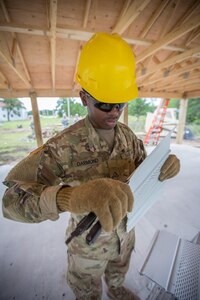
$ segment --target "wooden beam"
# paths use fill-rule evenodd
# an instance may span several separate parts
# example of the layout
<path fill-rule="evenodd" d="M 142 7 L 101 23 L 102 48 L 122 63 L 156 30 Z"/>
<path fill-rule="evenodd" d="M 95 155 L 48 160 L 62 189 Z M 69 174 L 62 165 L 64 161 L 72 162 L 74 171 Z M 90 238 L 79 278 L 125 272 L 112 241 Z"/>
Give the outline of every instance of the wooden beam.
<path fill-rule="evenodd" d="M 176 143 L 181 144 L 183 139 L 185 123 L 186 119 L 187 109 L 188 103 L 188 99 L 181 99 L 180 101 L 179 116 L 179 120 L 178 124 L 177 131 Z"/>
<path fill-rule="evenodd" d="M 133 0 L 125 0 L 121 9 L 120 12 L 117 23 L 116 24 L 118 23 L 125 14 L 127 11 L 132 1 Z M 114 26 L 112 29 L 113 31 Z"/>
<path fill-rule="evenodd" d="M 126 11 L 119 20 L 118 22 L 114 27 L 112 31 L 113 33 L 117 33 L 122 34 L 130 25 L 141 13 L 144 10 L 151 0 L 144 0 L 142 1 L 133 1 L 132 3 Z"/>
<path fill-rule="evenodd" d="M 91 6 L 91 0 L 87 0 L 86 3 L 84 15 L 83 24 L 83 28 L 86 28 L 88 20 L 90 8 Z"/>
<path fill-rule="evenodd" d="M 182 74 L 177 77 L 176 77 L 172 80 L 162 80 L 164 81 L 160 84 L 155 85 L 154 83 L 155 88 L 156 87 L 169 87 L 177 85 L 175 84 L 179 84 L 183 83 L 184 84 L 193 83 L 191 82 L 197 79 L 199 79 L 200 75 L 200 72 L 193 72 L 189 74 L 189 71 L 188 73 Z"/>
<path fill-rule="evenodd" d="M 187 47 L 200 35 L 200 28 L 198 28 L 196 29 L 192 32 L 188 38 L 185 43 Z"/>
<path fill-rule="evenodd" d="M 12 57 L 15 57 L 17 48 L 16 44 L 17 44 L 16 38 L 13 37 L 12 45 L 11 50 Z M 15 33 L 12 34 L 15 35 Z"/>
<path fill-rule="evenodd" d="M 167 68 L 178 63 L 183 61 L 191 57 L 199 56 L 200 52 L 200 46 L 198 46 L 194 48 L 186 51 L 185 52 L 175 56 L 163 62 L 156 66 L 152 69 L 148 70 L 145 74 L 136 74 L 137 82 L 138 82 L 145 77 L 149 76 L 149 75 L 157 72 L 162 69 Z"/>
<path fill-rule="evenodd" d="M 195 98 L 200 98 L 200 91 L 198 90 L 194 90 L 196 91 L 191 91 L 187 92 L 187 95 L 188 99 Z"/>
<path fill-rule="evenodd" d="M 41 28 L 35 26 L 29 25 L 23 26 L 25 25 L 13 24 L 9 24 L 9 25 L 1 23 L 0 27 L 0 31 L 21 33 L 30 35 L 49 36 L 50 36 L 50 31 L 46 28 L 41 29 Z M 56 32 L 56 37 L 59 38 L 75 40 L 84 41 L 88 41 L 92 36 L 95 32 L 89 32 L 85 30 L 78 29 L 66 28 L 57 27 Z M 154 42 L 144 39 L 134 39 L 126 37 L 123 37 L 125 41 L 126 41 L 131 45 L 138 45 L 146 47 L 152 46 Z M 183 52 L 187 50 L 187 48 L 174 45 L 166 45 L 161 48 L 171 51 Z"/>
<path fill-rule="evenodd" d="M 13 56 L 11 52 L 10 46 L 7 39 L 6 40 L 6 35 L 2 32 L 0 32 L 0 46 L 2 50 L 7 56 L 9 59 L 9 60 L 13 62 L 14 65 L 15 63 L 15 61 Z"/>
<path fill-rule="evenodd" d="M 128 126 L 128 105 L 126 105 L 124 109 L 120 118 L 120 119 L 124 124 Z"/>
<path fill-rule="evenodd" d="M 31 84 L 31 80 L 28 68 L 26 64 L 20 47 L 19 44 L 16 33 L 15 32 L 11 32 L 13 39 L 13 48 L 11 52 L 14 57 L 14 52 L 13 50 L 15 49 L 17 50 L 23 66 L 27 79 Z M 10 17 L 4 2 L 3 0 L 0 1 L 3 13 L 7 23 L 9 23 L 11 22 Z"/>
<path fill-rule="evenodd" d="M 36 138 L 37 142 L 37 146 L 39 147 L 44 144 L 43 143 L 42 133 L 40 121 L 39 112 L 37 102 L 37 96 L 35 92 L 30 92 L 30 96 L 32 108 L 34 124 Z"/>
<path fill-rule="evenodd" d="M 170 91 L 179 90 L 177 91 L 184 90 L 185 92 L 195 90 L 200 90 L 199 84 L 200 80 L 200 78 L 199 76 L 195 78 L 190 80 L 186 80 L 184 81 L 182 80 L 176 84 L 166 86 L 160 87 L 155 88 L 155 90 L 159 89 L 160 90 L 166 90 L 170 92 Z"/>
<path fill-rule="evenodd" d="M 24 25 L 20 24 L 10 23 L 9 24 L 1 22 L 0 29 L 0 31 L 9 32 L 25 34 L 32 35 L 45 36 L 50 36 L 50 31 L 45 27 L 46 28 L 42 28 L 38 26 L 33 26 L 28 24 Z"/>
<path fill-rule="evenodd" d="M 3 84 L 3 85 L 9 89 L 11 88 L 11 86 L 8 80 L 4 74 L 3 74 L 1 70 L 0 71 L 0 80 Z"/>
<path fill-rule="evenodd" d="M 37 89 L 36 92 L 38 97 L 59 97 L 63 98 L 70 97 L 79 97 L 79 89 L 71 91 L 73 90 L 69 89 L 57 89 L 54 91 L 51 90 L 53 89 Z M 2 98 L 14 98 L 29 97 L 30 95 L 30 90 L 28 89 L 13 89 L 7 90 L 9 89 L 1 89 L 0 93 Z"/>
<path fill-rule="evenodd" d="M 72 88 L 74 91 L 76 84 L 75 76 L 76 74 L 77 68 L 79 60 L 80 54 L 82 49 L 83 43 L 81 42 L 79 42 L 78 52 L 77 55 L 76 64 L 74 69 L 73 80 L 73 88 Z M 83 21 L 83 27 L 84 29 L 87 25 L 88 20 L 89 12 L 91 5 L 91 0 L 87 0 L 85 8 L 85 11 Z"/>
<path fill-rule="evenodd" d="M 189 72 L 196 69 L 196 68 L 200 68 L 200 62 L 196 62 L 196 63 L 190 65 L 186 67 L 179 67 L 181 68 L 174 71 L 170 71 L 167 77 L 164 77 L 162 72 L 157 73 L 154 75 L 148 80 L 148 79 L 143 82 L 143 86 L 146 86 L 151 85 L 164 80 L 165 81 L 172 80 L 173 78 L 185 73 Z"/>
<path fill-rule="evenodd" d="M 57 0 L 50 0 L 50 36 L 51 54 L 51 71 L 52 81 L 52 85 L 53 91 L 55 88 L 55 78 L 56 60 L 56 32 L 57 14 Z"/>
<path fill-rule="evenodd" d="M 189 20 L 196 11 L 198 11 L 200 4 L 200 3 L 198 0 L 194 2 L 188 9 L 184 15 L 183 14 L 181 18 L 175 25 L 175 27 L 179 27 L 180 26 Z"/>
<path fill-rule="evenodd" d="M 200 19 L 198 14 L 196 17 L 195 17 L 191 20 L 187 22 L 183 25 L 180 27 L 173 30 L 164 37 L 155 42 L 155 43 L 146 50 L 139 55 L 136 59 L 136 63 L 137 63 L 145 59 L 156 52 L 160 49 L 165 46 L 189 32 L 200 25 Z"/>
<path fill-rule="evenodd" d="M 18 76 L 25 84 L 27 87 L 31 88 L 31 83 L 22 72 L 17 69 L 13 64 L 12 60 L 9 58 L 8 53 L 5 53 L 5 50 L 1 49 L 1 45 L 0 47 L 0 56 L 2 56 L 2 57 L 10 67 Z"/>
<path fill-rule="evenodd" d="M 181 0 L 177 0 L 175 4 L 173 1 L 170 1 L 170 6 L 168 6 L 169 10 L 168 12 L 168 16 L 166 22 L 165 21 L 165 26 L 162 27 L 162 31 L 160 37 L 160 38 L 164 36 L 169 30 L 169 26 L 170 26 L 172 22 L 173 25 L 173 20 L 177 19 L 176 18 L 177 13 L 177 9 L 179 5 Z"/>
<path fill-rule="evenodd" d="M 176 98 L 180 99 L 184 96 L 182 92 L 175 91 L 171 92 L 165 91 L 157 91 L 149 89 L 141 88 L 141 90 L 139 85 L 139 93 L 138 97 L 145 98 Z M 79 89 L 74 90 L 68 89 L 56 89 L 56 91 L 52 91 L 52 89 L 39 89 L 35 92 L 37 92 L 37 97 L 50 97 L 48 98 L 55 97 L 65 98 L 68 97 L 79 97 Z M 4 98 L 12 98 L 30 97 L 30 90 L 26 89 L 17 90 L 15 89 L 1 89 L 1 97 Z M 187 93 L 187 97 L 190 98 L 199 98 L 200 96 L 200 92 L 199 90 L 195 90 Z"/>
<path fill-rule="evenodd" d="M 45 4 L 46 14 L 46 20 L 47 28 L 50 29 L 50 9 L 49 0 L 45 0 Z"/>
<path fill-rule="evenodd" d="M 158 91 L 144 90 L 139 90 L 139 94 L 138 97 L 143 98 L 177 98 L 179 99 L 183 97 L 183 93 L 177 92 Z"/>
<path fill-rule="evenodd" d="M 166 0 L 162 1 L 155 11 L 151 17 L 147 22 L 145 25 L 144 29 L 143 30 L 140 35 L 140 38 L 144 38 L 151 28 L 156 21 L 159 17 L 169 2 L 171 0 Z"/>

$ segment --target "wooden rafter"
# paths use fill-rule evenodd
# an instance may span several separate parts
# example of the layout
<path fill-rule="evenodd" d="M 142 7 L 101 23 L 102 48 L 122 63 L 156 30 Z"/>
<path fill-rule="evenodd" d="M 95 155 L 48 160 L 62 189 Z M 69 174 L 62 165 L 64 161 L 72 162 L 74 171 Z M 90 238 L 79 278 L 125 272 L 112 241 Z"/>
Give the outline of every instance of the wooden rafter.
<path fill-rule="evenodd" d="M 53 91 L 55 88 L 55 78 L 56 54 L 56 32 L 57 14 L 57 0 L 50 0 L 50 37 L 51 55 L 51 71 L 52 81 L 52 85 Z"/>
<path fill-rule="evenodd" d="M 174 4 L 171 0 L 170 3 L 171 5 L 169 6 L 168 17 L 164 27 L 163 26 L 162 31 L 160 37 L 160 38 L 164 36 L 165 35 L 169 32 L 171 28 L 169 29 L 170 26 L 172 22 L 175 18 L 176 13 L 180 3 L 183 0 L 177 0 L 174 7 Z"/>
<path fill-rule="evenodd" d="M 156 52 L 164 46 L 169 44 L 182 36 L 200 25 L 200 20 L 199 16 L 197 16 L 190 20 L 180 27 L 181 28 L 175 29 L 173 30 L 164 37 L 155 42 L 154 44 L 142 53 L 136 58 L 136 61 L 137 63 L 143 60 Z"/>
<path fill-rule="evenodd" d="M 91 0 L 87 0 L 86 3 L 84 16 L 83 21 L 83 28 L 86 28 L 88 20 L 89 13 L 91 5 Z M 75 77 L 77 69 L 77 67 L 81 51 L 83 44 L 82 42 L 79 42 L 78 52 L 76 61 L 76 65 L 74 70 L 73 79 L 73 89 L 74 89 L 76 84 Z"/>
<path fill-rule="evenodd" d="M 162 85 L 158 85 L 162 87 L 163 86 L 174 86 L 178 84 L 183 84 L 188 85 L 186 84 L 191 84 L 191 82 L 194 82 L 199 80 L 200 78 L 199 72 L 195 73 L 189 74 L 186 76 L 182 75 L 176 78 L 172 81 L 165 82 L 163 79 L 163 83 Z"/>
<path fill-rule="evenodd" d="M 2 32 L 0 32 L 0 46 L 2 50 L 3 51 L 4 51 L 9 58 L 14 64 L 15 62 L 11 52 L 10 46 L 6 38 L 6 35 Z"/>
<path fill-rule="evenodd" d="M 156 66 L 152 69 L 147 71 L 147 73 L 145 74 L 141 74 L 136 76 L 138 81 L 139 80 L 143 78 L 141 77 L 149 76 L 149 75 L 154 73 L 162 69 L 167 68 L 177 63 L 185 60 L 189 58 L 190 57 L 194 56 L 198 56 L 200 52 L 200 46 L 199 46 L 184 52 L 175 56 L 163 62 Z"/>
<path fill-rule="evenodd" d="M 34 26 L 25 26 L 17 24 L 8 24 L 10 25 L 5 24 L 1 24 L 0 27 L 0 31 L 10 32 L 14 32 L 32 35 L 46 36 L 50 36 L 50 31 L 46 28 L 41 29 L 41 28 Z M 80 30 L 76 29 L 66 28 L 57 27 L 56 32 L 56 36 L 60 38 L 69 39 L 73 40 L 86 41 L 91 38 L 91 36 L 95 33 L 84 30 Z M 136 39 L 128 38 L 124 37 L 124 38 L 129 44 L 134 45 L 139 45 L 143 46 L 148 47 L 153 45 L 153 42 L 145 39 Z M 180 47 L 173 45 L 165 45 L 161 48 L 172 51 L 183 52 L 188 49 L 184 47 Z"/>
<path fill-rule="evenodd" d="M 187 77 L 189 78 L 184 78 L 184 76 L 180 76 L 172 81 L 163 80 L 161 84 L 151 86 L 156 90 L 165 89 L 170 90 L 175 88 L 178 89 L 182 86 L 183 84 L 186 88 L 189 84 L 190 86 L 192 81 L 192 84 L 198 81 L 199 81 L 200 78 L 199 73 L 197 74 L 193 74 L 189 76 Z M 151 88 L 150 86 L 149 88 Z"/>
<path fill-rule="evenodd" d="M 8 53 L 5 52 L 5 49 L 2 49 L 0 45 L 0 55 L 6 62 L 11 68 L 18 76 L 25 84 L 28 88 L 31 88 L 31 83 L 22 72 L 17 69 L 13 64 L 13 62 L 10 58 Z"/>
<path fill-rule="evenodd" d="M 24 58 L 20 47 L 19 44 L 16 33 L 15 32 L 11 32 L 13 39 L 13 46 L 11 52 L 12 56 L 14 58 L 15 50 L 17 50 L 21 61 L 26 75 L 28 81 L 31 83 L 31 80 L 29 71 Z M 8 12 L 4 2 L 3 0 L 0 1 L 1 6 L 5 19 L 7 23 L 11 23 L 11 20 Z"/>
<path fill-rule="evenodd" d="M 171 0 L 165 0 L 163 1 L 162 1 L 154 13 L 148 21 L 145 26 L 143 30 L 140 35 L 140 38 L 144 38 L 148 32 L 149 32 L 152 27 L 163 11 L 169 2 Z"/>
<path fill-rule="evenodd" d="M 71 89 L 56 89 L 53 93 L 52 89 L 37 89 L 37 97 L 59 97 L 63 98 L 70 97 L 78 97 L 79 95 L 79 91 L 78 89 L 73 91 L 73 94 Z M 180 91 L 175 93 L 165 91 L 164 93 L 159 91 L 154 91 L 150 89 L 143 89 L 139 90 L 139 97 L 156 97 L 161 98 L 159 97 L 170 98 L 181 98 L 183 94 Z M 14 89 L 8 90 L 6 87 L 5 89 L 1 89 L 1 97 L 5 98 L 12 97 L 18 98 L 25 97 L 29 97 L 29 90 L 25 89 L 19 89 L 21 90 Z"/>
<path fill-rule="evenodd" d="M 196 39 L 197 39 L 200 34 L 200 27 L 194 30 L 193 31 L 186 41 L 185 43 L 187 47 Z"/>
<path fill-rule="evenodd" d="M 9 89 L 11 88 L 10 84 L 7 79 L 5 75 L 3 74 L 1 70 L 0 71 L 0 79 L 1 83 Z"/>
<path fill-rule="evenodd" d="M 37 89 L 37 97 L 78 97 L 79 95 L 79 94 L 78 90 L 74 90 L 72 94 L 72 92 L 71 89 L 57 89 L 54 91 L 51 90 L 53 89 Z M 10 91 L 6 88 L 1 90 L 1 97 L 5 98 L 8 97 L 14 97 L 18 98 L 23 97 L 29 97 L 30 95 L 30 90 L 24 89 L 11 89 Z"/>
<path fill-rule="evenodd" d="M 144 98 L 174 98 L 179 98 L 179 99 L 183 97 L 183 93 L 182 93 L 179 91 L 167 92 L 169 91 L 162 91 L 146 90 L 140 90 L 139 93 L 139 97 Z"/>
<path fill-rule="evenodd" d="M 195 1 L 193 5 L 190 6 L 186 12 L 180 19 L 176 24 L 175 27 L 178 27 L 188 21 L 193 14 L 197 11 L 200 6 L 200 2 L 198 1 L 199 0 Z"/>
<path fill-rule="evenodd" d="M 168 76 L 166 77 L 165 78 L 161 72 L 157 73 L 150 78 L 152 79 L 146 80 L 144 81 L 143 85 L 146 86 L 151 85 L 164 80 L 171 80 L 178 76 L 187 72 L 192 72 L 190 71 L 197 69 L 195 68 L 200 68 L 200 62 L 195 62 L 197 63 L 192 64 L 187 67 L 183 68 L 180 68 L 172 72 L 169 72 Z"/>
<path fill-rule="evenodd" d="M 184 93 L 189 96 L 200 93 L 198 85 L 200 69 L 199 63 L 200 53 L 200 23 L 199 19 L 200 7 L 200 0 L 183 1 L 179 0 L 147 0 L 143 1 L 135 0 L 101 0 L 68 1 L 48 0 L 29 1 L 23 0 L 18 1 L 0 0 L 0 69 L 2 74 L 0 76 L 1 96 L 14 97 L 29 96 L 29 91 L 35 91 L 38 97 L 44 96 L 49 97 L 70 97 L 77 96 L 79 87 L 75 80 L 78 59 L 83 45 L 96 32 L 119 32 L 135 51 L 136 63 L 136 80 L 139 87 L 139 97 L 183 97 Z M 59 45 L 59 58 L 56 50 Z"/>
<path fill-rule="evenodd" d="M 132 1 L 133 0 L 128 0 L 124 1 L 122 9 L 121 8 L 120 15 L 119 14 L 118 19 L 117 23 L 118 23 L 127 11 Z M 115 27 L 117 25 L 116 23 Z"/>
<path fill-rule="evenodd" d="M 192 4 L 184 15 L 175 25 L 176 28 L 181 26 L 182 25 L 188 20 L 193 16 L 191 15 L 195 15 L 196 11 L 198 11 L 198 10 L 200 6 L 200 2 L 198 1 L 197 1 Z M 193 40 L 199 35 L 195 33 L 198 32 L 198 28 L 196 28 L 190 33 L 189 37 L 186 37 L 186 42 L 185 40 L 184 45 L 186 45 L 188 47 Z"/>
<path fill-rule="evenodd" d="M 151 0 L 145 0 L 141 1 L 134 1 L 129 7 L 123 14 L 117 23 L 114 27 L 112 31 L 113 32 L 121 34 L 127 29 L 130 25 L 141 13 L 144 10 Z"/>

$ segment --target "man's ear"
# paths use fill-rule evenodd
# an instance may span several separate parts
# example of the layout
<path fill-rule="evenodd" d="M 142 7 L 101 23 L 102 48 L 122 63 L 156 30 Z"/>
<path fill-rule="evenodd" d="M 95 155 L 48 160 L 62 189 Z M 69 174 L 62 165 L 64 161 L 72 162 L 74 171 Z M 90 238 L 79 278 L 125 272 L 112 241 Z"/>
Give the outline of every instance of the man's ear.
<path fill-rule="evenodd" d="M 84 92 L 85 91 L 80 91 L 79 94 L 80 97 L 82 102 L 83 106 L 87 106 L 87 97 Z"/>

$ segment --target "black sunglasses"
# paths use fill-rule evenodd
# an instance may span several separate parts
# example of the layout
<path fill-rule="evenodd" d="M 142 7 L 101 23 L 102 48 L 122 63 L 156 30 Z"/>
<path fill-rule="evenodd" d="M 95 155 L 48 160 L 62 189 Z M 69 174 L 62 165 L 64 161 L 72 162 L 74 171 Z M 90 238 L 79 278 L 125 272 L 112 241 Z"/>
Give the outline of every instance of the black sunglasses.
<path fill-rule="evenodd" d="M 118 111 L 122 111 L 123 109 L 126 105 L 126 103 L 118 103 L 112 104 L 101 102 L 100 102 L 97 100 L 87 92 L 84 89 L 84 93 L 93 101 L 95 107 L 100 110 L 104 112 L 111 112 L 113 108 L 119 109 L 118 110 Z"/>

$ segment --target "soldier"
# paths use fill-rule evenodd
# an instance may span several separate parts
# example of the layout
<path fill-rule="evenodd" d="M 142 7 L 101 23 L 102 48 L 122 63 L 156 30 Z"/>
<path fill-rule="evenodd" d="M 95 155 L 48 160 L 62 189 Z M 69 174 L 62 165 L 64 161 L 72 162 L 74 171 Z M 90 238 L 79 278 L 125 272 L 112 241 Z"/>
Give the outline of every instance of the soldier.
<path fill-rule="evenodd" d="M 81 53 L 77 70 L 76 78 L 82 88 L 80 95 L 83 105 L 87 106 L 88 114 L 86 118 L 79 121 L 56 135 L 14 167 L 7 176 L 4 183 L 8 186 L 3 199 L 3 212 L 5 217 L 22 222 L 40 222 L 46 220 L 57 220 L 61 212 L 72 212 L 67 232 L 67 238 L 82 218 L 90 212 L 95 213 L 102 226 L 102 232 L 95 242 L 89 246 L 85 242 L 87 232 L 73 239 L 68 247 L 68 266 L 67 281 L 78 300 L 85 299 L 102 299 L 102 275 L 105 274 L 105 281 L 108 287 L 108 296 L 112 299 L 139 299 L 134 293 L 126 288 L 123 284 L 129 265 L 132 251 L 134 247 L 134 230 L 126 232 L 126 213 L 132 210 L 134 196 L 127 182 L 130 176 L 146 157 L 146 153 L 143 144 L 129 128 L 118 120 L 127 102 L 137 97 L 137 87 L 135 81 L 135 62 L 132 50 L 126 42 L 117 34 L 97 33 L 84 46 Z M 179 161 L 175 155 L 170 155 L 162 167 L 159 179 L 163 180 L 173 177 L 179 172 L 180 166 Z"/>

